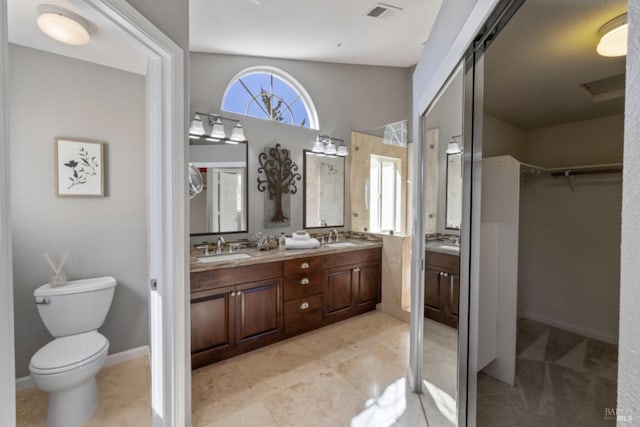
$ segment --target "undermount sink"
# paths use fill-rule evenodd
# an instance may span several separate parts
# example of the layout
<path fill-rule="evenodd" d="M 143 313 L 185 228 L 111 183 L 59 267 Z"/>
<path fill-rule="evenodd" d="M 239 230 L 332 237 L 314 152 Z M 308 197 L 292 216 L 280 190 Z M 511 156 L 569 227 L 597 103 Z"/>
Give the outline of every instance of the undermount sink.
<path fill-rule="evenodd" d="M 251 258 L 251 255 L 244 253 L 239 252 L 237 253 L 231 253 L 214 255 L 210 256 L 200 257 L 196 260 L 201 263 L 212 263 L 226 261 L 231 261 L 235 260 Z"/>
<path fill-rule="evenodd" d="M 348 247 L 357 246 L 358 244 L 351 242 L 336 242 L 334 243 L 328 243 L 323 246 L 327 247 L 336 248 Z"/>

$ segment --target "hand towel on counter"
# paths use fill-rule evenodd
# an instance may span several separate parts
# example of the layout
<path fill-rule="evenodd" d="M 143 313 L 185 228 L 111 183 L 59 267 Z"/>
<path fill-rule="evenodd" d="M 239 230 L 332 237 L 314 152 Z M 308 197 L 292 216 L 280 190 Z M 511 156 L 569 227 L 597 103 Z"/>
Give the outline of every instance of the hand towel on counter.
<path fill-rule="evenodd" d="M 292 234 L 292 239 L 297 240 L 303 241 L 310 240 L 310 236 L 308 232 L 304 231 L 297 231 L 293 233 Z"/>
<path fill-rule="evenodd" d="M 313 238 L 305 240 L 297 240 L 293 238 L 288 238 L 287 236 L 285 247 L 287 249 L 314 249 L 319 247 L 320 243 L 317 239 Z"/>

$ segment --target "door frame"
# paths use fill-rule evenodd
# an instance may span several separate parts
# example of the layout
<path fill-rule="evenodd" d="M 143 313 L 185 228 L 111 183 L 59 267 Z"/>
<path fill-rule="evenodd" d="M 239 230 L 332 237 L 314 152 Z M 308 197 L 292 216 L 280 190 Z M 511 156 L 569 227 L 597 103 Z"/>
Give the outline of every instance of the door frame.
<path fill-rule="evenodd" d="M 157 289 L 150 292 L 150 313 L 152 400 L 153 426 L 190 425 L 190 361 L 188 357 L 190 344 L 188 300 L 188 279 L 187 260 L 188 248 L 186 180 L 185 74 L 183 50 L 125 0 L 72 0 L 73 4 L 86 14 L 104 18 L 110 28 L 121 33 L 126 41 L 146 54 L 149 59 L 146 77 L 147 139 L 147 170 L 148 270 L 149 277 L 157 280 Z M 6 343 L 0 365 L 0 425 L 15 426 L 15 372 L 14 365 L 12 255 L 10 209 L 10 182 L 7 82 L 8 67 L 7 0 L 0 0 L 0 54 L 2 70 L 0 120 L 3 131 L 0 137 L 0 218 L 0 301 L 2 313 L 8 313 L 9 319 L 0 323 L 0 339 Z"/>

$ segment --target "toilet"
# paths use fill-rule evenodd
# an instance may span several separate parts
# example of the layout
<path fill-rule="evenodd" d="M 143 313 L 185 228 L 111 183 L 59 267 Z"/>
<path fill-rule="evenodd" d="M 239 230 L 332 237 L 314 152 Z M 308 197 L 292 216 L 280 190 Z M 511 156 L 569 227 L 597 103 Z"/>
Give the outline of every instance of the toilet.
<path fill-rule="evenodd" d="M 47 329 L 54 339 L 36 352 L 31 359 L 29 367 L 32 380 L 37 388 L 49 393 L 45 427 L 80 427 L 91 417 L 97 406 L 97 390 L 95 377 L 104 364 L 108 353 L 109 341 L 96 330 L 103 325 L 110 307 L 117 282 L 112 276 L 99 278 L 71 281 L 63 286 L 52 288 L 49 283 L 38 287 L 34 292 L 35 302 L 40 316 Z"/>

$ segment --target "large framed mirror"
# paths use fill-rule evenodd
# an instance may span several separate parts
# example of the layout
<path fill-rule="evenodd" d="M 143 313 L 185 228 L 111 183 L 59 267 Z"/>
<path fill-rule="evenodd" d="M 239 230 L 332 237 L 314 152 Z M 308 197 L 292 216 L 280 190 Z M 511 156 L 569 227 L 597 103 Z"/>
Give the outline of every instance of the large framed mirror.
<path fill-rule="evenodd" d="M 190 163 L 200 170 L 203 180 L 203 190 L 190 200 L 190 232 L 192 236 L 197 235 L 241 233 L 248 231 L 247 161 L 248 157 L 246 141 L 235 144 L 220 142 L 201 142 L 192 140 L 190 147 Z"/>
<path fill-rule="evenodd" d="M 345 157 L 316 153 L 305 149 L 304 154 L 304 174 L 303 197 L 304 201 L 303 210 L 303 228 L 336 227 L 344 227 Z"/>

